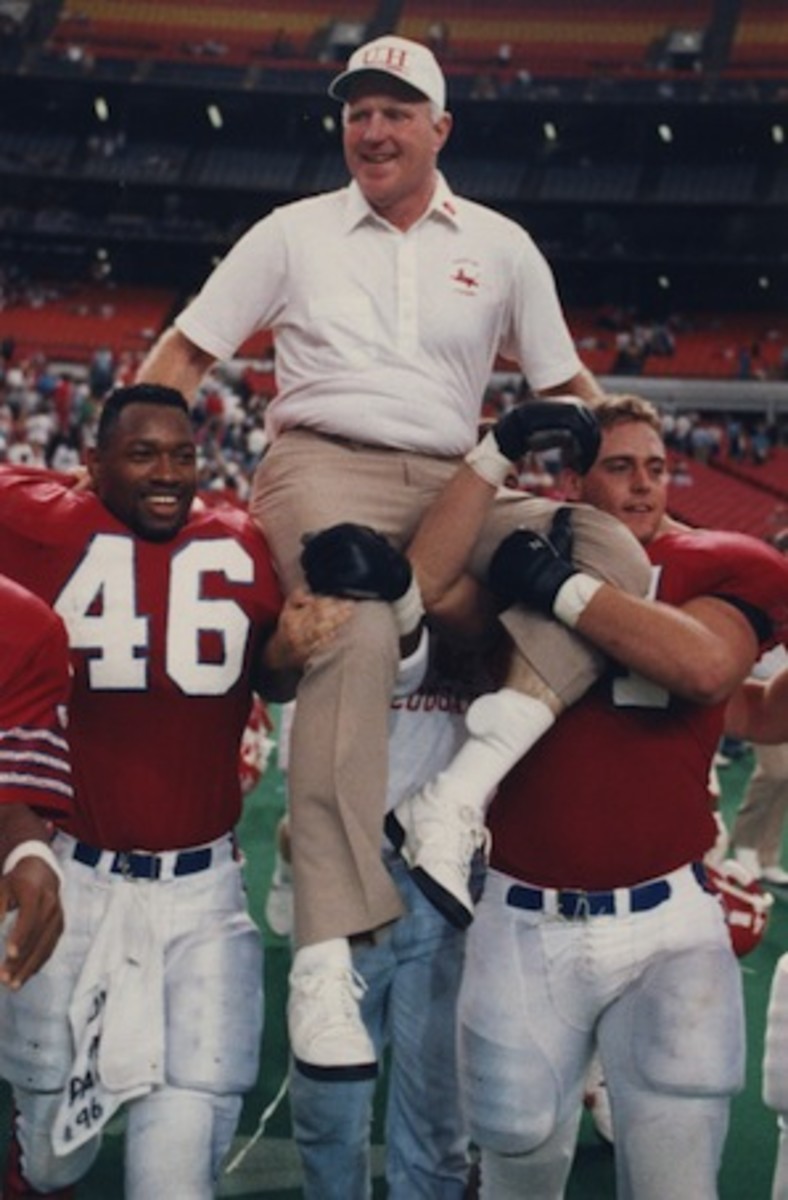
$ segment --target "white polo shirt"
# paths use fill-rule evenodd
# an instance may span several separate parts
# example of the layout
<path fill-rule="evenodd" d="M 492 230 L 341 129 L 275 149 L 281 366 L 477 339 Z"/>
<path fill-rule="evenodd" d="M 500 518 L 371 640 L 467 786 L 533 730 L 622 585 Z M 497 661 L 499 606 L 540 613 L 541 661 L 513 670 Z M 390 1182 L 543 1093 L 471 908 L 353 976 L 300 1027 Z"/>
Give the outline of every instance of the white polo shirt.
<path fill-rule="evenodd" d="M 482 399 L 498 352 L 518 363 L 534 391 L 567 382 L 582 368 L 558 300 L 550 267 L 527 233 L 514 222 L 487 208 L 455 197 L 440 174 L 431 206 L 419 222 L 403 233 L 372 211 L 355 182 L 338 191 L 300 200 L 271 212 L 240 239 L 175 322 L 188 339 L 219 360 L 230 358 L 247 338 L 261 329 L 271 329 L 275 338 L 277 395 L 267 409 L 267 432 L 270 438 L 289 428 L 302 427 L 372 443 L 441 456 L 463 455 L 475 442 Z"/>

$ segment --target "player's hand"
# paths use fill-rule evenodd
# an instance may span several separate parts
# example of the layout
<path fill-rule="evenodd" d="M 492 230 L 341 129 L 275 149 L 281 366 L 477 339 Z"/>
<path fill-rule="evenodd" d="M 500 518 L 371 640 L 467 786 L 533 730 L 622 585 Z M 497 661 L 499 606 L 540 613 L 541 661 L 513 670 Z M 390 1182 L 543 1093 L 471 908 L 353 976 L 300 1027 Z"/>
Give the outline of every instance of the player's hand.
<path fill-rule="evenodd" d="M 17 910 L 17 915 L 6 938 L 5 957 L 0 966 L 0 983 L 14 990 L 20 988 L 49 958 L 63 930 L 64 918 L 60 895 L 60 881 L 48 864 L 37 856 L 29 856 L 21 859 L 11 871 L 0 879 L 0 920 L 13 910 Z"/>
<path fill-rule="evenodd" d="M 412 582 L 412 569 L 406 557 L 391 545 L 385 537 L 369 527 L 350 523 L 342 523 L 305 537 L 301 561 L 308 584 L 315 594 L 341 596 L 359 600 L 374 599 L 392 602 L 404 596 Z"/>
<path fill-rule="evenodd" d="M 573 399 L 527 401 L 511 409 L 493 427 L 492 432 L 501 453 L 512 462 L 518 461 L 528 451 L 569 444 L 575 453 L 574 467 L 583 475 L 594 463 L 600 444 L 600 433 L 597 420 L 591 408 Z"/>
<path fill-rule="evenodd" d="M 525 529 L 517 529 L 503 540 L 492 557 L 488 574 L 488 585 L 495 596 L 506 608 L 518 602 L 548 615 L 552 615 L 555 598 L 562 585 L 573 575 L 578 573 L 571 560 L 573 537 L 570 507 L 562 506 L 557 510 L 547 536 Z"/>
<path fill-rule="evenodd" d="M 313 595 L 302 588 L 296 588 L 287 599 L 279 615 L 276 628 L 266 644 L 264 652 L 264 664 L 269 671 L 286 671 L 301 670 L 311 656 L 324 648 L 355 611 L 352 601 L 335 597 Z"/>

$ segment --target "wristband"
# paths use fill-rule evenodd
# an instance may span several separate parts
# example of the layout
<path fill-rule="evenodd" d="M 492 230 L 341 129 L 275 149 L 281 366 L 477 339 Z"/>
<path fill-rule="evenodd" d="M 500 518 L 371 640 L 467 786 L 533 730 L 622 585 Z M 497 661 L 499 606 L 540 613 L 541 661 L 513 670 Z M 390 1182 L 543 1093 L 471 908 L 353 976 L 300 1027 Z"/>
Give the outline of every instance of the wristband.
<path fill-rule="evenodd" d="M 486 482 L 496 488 L 501 487 L 513 469 L 513 464 L 501 451 L 493 432 L 488 432 L 465 457 L 465 463 Z"/>
<path fill-rule="evenodd" d="M 52 850 L 48 844 L 39 840 L 28 840 L 20 843 L 10 851 L 4 862 L 2 870 L 3 875 L 9 874 L 24 857 L 35 857 L 41 859 L 47 864 L 57 877 L 59 885 L 63 885 L 63 875 L 59 864 Z"/>
<path fill-rule="evenodd" d="M 425 624 L 421 630 L 418 644 L 415 650 L 405 658 L 401 657 L 394 688 L 394 699 L 401 699 L 409 695 L 420 687 L 424 680 L 429 662 L 430 639 L 428 629 Z"/>
<path fill-rule="evenodd" d="M 423 619 L 425 612 L 419 587 L 414 576 L 403 596 L 392 602 L 392 608 L 394 617 L 400 636 L 405 637 L 412 633 Z"/>
<path fill-rule="evenodd" d="M 564 582 L 556 594 L 553 604 L 553 613 L 555 617 L 570 628 L 574 628 L 588 604 L 602 585 L 602 581 L 581 573 L 575 573 Z"/>

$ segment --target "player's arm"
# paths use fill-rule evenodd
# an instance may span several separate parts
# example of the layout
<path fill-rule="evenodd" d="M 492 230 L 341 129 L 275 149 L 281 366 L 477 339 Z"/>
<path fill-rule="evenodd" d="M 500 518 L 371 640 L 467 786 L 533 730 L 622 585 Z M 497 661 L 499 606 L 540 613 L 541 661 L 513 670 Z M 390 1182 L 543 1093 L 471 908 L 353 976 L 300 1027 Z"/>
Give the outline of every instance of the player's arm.
<path fill-rule="evenodd" d="M 732 736 L 763 744 L 777 744 L 788 741 L 788 667 L 784 669 L 767 681 L 748 680 L 733 694 L 726 708 L 725 721 L 725 732 Z"/>
<path fill-rule="evenodd" d="M 454 610 L 470 620 L 473 614 L 474 590 L 470 582 L 463 578 L 466 565 L 498 488 L 502 486 L 518 461 L 531 449 L 553 445 L 571 446 L 579 473 L 584 473 L 593 463 L 599 444 L 598 426 L 588 407 L 571 396 L 563 395 L 558 399 L 525 401 L 505 414 L 470 453 L 426 512 L 409 547 L 408 551 L 427 612 L 444 618 Z"/>
<path fill-rule="evenodd" d="M 156 383 L 177 388 L 191 405 L 194 401 L 200 384 L 205 374 L 216 360 L 213 356 L 196 345 L 175 326 L 171 326 L 161 335 L 139 367 L 135 382 Z"/>
<path fill-rule="evenodd" d="M 255 690 L 265 699 L 282 703 L 293 698 L 300 675 L 310 656 L 322 650 L 332 639 L 349 618 L 353 610 L 353 602 L 330 596 L 316 596 L 302 588 L 297 588 L 286 598 L 275 626 L 264 634 L 254 679 Z"/>
<path fill-rule="evenodd" d="M 758 639 L 752 625 L 739 610 L 724 600 L 713 597 L 700 597 L 679 608 L 656 601 L 640 600 L 603 583 L 578 618 L 574 628 L 608 656 L 666 688 L 672 693 L 701 704 L 713 704 L 726 699 L 748 674 L 759 653 Z"/>
<path fill-rule="evenodd" d="M 15 910 L 16 916 L 6 937 L 4 958 L 0 964 L 0 983 L 16 990 L 45 963 L 51 954 L 63 930 L 64 920 L 60 896 L 60 876 L 55 859 L 49 847 L 49 828 L 27 805 L 9 804 L 0 807 L 0 861 L 4 864 L 0 881 L 0 920 Z"/>
<path fill-rule="evenodd" d="M 699 704 L 714 704 L 726 699 L 748 674 L 760 653 L 758 620 L 769 620 L 750 606 L 716 596 L 701 596 L 680 607 L 634 597 L 579 571 L 572 562 L 571 507 L 559 509 L 547 537 L 522 529 L 506 537 L 492 558 L 489 575 L 491 588 L 504 607 L 517 603 L 526 604 L 579 632 L 609 657 L 665 687 L 669 691 Z"/>

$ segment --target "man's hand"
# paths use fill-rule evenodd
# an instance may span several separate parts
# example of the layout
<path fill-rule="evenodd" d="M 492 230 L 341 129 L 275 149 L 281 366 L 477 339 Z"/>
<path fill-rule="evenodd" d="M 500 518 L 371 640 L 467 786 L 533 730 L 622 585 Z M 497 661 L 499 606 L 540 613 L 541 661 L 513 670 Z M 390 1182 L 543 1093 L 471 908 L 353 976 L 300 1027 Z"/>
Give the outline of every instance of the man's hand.
<path fill-rule="evenodd" d="M 13 910 L 19 911 L 6 940 L 5 957 L 0 966 L 0 983 L 14 990 L 20 988 L 49 958 L 64 928 L 64 919 L 60 896 L 60 886 L 58 876 L 43 859 L 31 855 L 22 858 L 9 873 L 0 878 L 0 920 Z"/>
<path fill-rule="evenodd" d="M 370 527 L 348 523 L 342 523 L 305 537 L 301 561 L 309 585 L 314 593 L 360 599 L 397 600 L 405 594 L 412 582 L 412 571 L 407 558 L 392 546 L 387 539 Z"/>
<path fill-rule="evenodd" d="M 528 451 L 569 443 L 575 454 L 574 465 L 580 474 L 587 472 L 595 460 L 600 444 L 600 433 L 597 420 L 591 408 L 573 399 L 561 400 L 531 400 L 512 408 L 493 426 L 492 434 L 502 455 L 511 462 L 516 462 Z"/>
<path fill-rule="evenodd" d="M 573 538 L 570 507 L 564 506 L 557 510 L 548 535 L 544 536 L 526 529 L 518 529 L 503 540 L 493 555 L 488 572 L 489 588 L 505 608 L 519 602 L 552 617 L 556 597 L 564 583 L 578 572 L 571 560 Z"/>
<path fill-rule="evenodd" d="M 325 647 L 354 612 L 352 601 L 328 596 L 312 595 L 302 588 L 296 588 L 286 600 L 278 618 L 276 629 L 266 643 L 263 654 L 263 663 L 266 670 L 276 672 L 301 670 L 312 655 Z"/>

